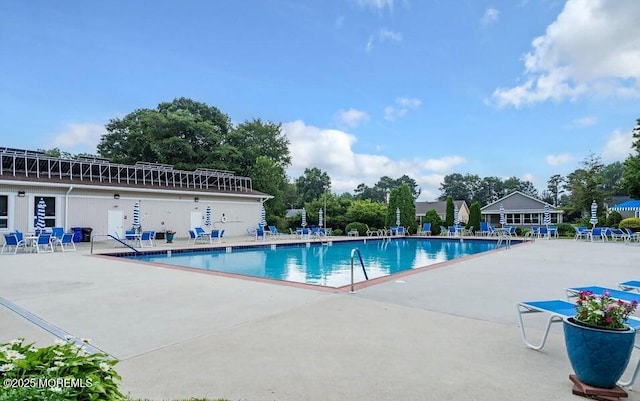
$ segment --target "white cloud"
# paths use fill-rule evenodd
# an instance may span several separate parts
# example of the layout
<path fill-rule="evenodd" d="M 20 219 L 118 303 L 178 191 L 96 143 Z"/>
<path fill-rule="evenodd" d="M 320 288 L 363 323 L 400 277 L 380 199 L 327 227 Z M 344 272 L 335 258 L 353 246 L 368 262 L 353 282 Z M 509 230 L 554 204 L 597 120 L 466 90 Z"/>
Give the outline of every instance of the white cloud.
<path fill-rule="evenodd" d="M 341 110 L 337 113 L 336 118 L 337 122 L 339 126 L 356 127 L 360 125 L 369 121 L 370 117 L 366 112 L 362 111 L 352 108 L 346 110 Z"/>
<path fill-rule="evenodd" d="M 370 36 L 365 47 L 365 50 L 368 54 L 373 48 L 373 40 L 374 40 L 373 36 Z"/>
<path fill-rule="evenodd" d="M 397 119 L 405 116 L 409 110 L 413 110 L 418 108 L 421 104 L 421 100 L 417 98 L 401 97 L 395 99 L 395 104 L 390 106 L 385 107 L 384 112 L 384 118 L 389 121 L 394 121 Z"/>
<path fill-rule="evenodd" d="M 597 118 L 595 117 L 584 117 L 573 120 L 571 124 L 572 127 L 583 127 L 595 125 L 597 122 Z"/>
<path fill-rule="evenodd" d="M 386 7 L 391 11 L 393 10 L 394 0 L 355 0 L 356 4 L 362 7 L 372 8 L 379 11 L 383 11 Z"/>
<path fill-rule="evenodd" d="M 396 178 L 406 174 L 414 179 L 423 190 L 423 197 L 433 193 L 432 200 L 439 192 L 439 187 L 445 175 L 452 172 L 456 166 L 466 163 L 466 159 L 460 156 L 447 156 L 437 159 L 425 159 L 395 160 L 383 155 L 359 153 L 354 152 L 353 147 L 357 140 L 355 136 L 339 130 L 325 129 L 307 125 L 302 121 L 299 120 L 282 124 L 283 132 L 291 142 L 289 146 L 292 158 L 292 164 L 288 171 L 289 175 L 295 178 L 303 174 L 305 168 L 317 167 L 328 174 L 332 181 L 332 191 L 337 193 L 351 192 L 361 183 L 372 186 L 383 176 L 388 176 Z"/>
<path fill-rule="evenodd" d="M 637 22 L 640 18 L 640 3 L 636 0 L 567 0 L 563 10 L 552 24 L 548 26 L 544 35 L 533 39 L 532 50 L 524 56 L 525 79 L 522 84 L 509 88 L 497 88 L 492 95 L 495 102 L 499 107 L 511 105 L 517 108 L 523 105 L 552 100 L 576 99 L 586 95 L 631 97 L 640 96 L 640 26 Z"/>
<path fill-rule="evenodd" d="M 384 28 L 379 31 L 379 38 L 380 42 L 390 41 L 393 42 L 402 42 L 402 34 L 399 32 L 392 31 Z"/>
<path fill-rule="evenodd" d="M 624 133 L 616 130 L 609 135 L 602 153 L 603 161 L 610 163 L 612 162 L 625 160 L 632 152 L 633 135 L 631 131 Z"/>
<path fill-rule="evenodd" d="M 536 178 L 534 174 L 532 173 L 526 173 L 521 176 L 521 178 L 522 180 L 532 182 L 532 183 L 534 182 Z"/>
<path fill-rule="evenodd" d="M 500 13 L 497 9 L 493 8 L 490 8 L 486 9 L 481 19 L 481 25 L 483 26 L 487 26 L 493 23 L 498 21 L 500 14 Z"/>
<path fill-rule="evenodd" d="M 72 123 L 67 125 L 66 129 L 62 132 L 54 134 L 55 136 L 51 143 L 51 146 L 61 148 L 61 150 L 73 152 L 84 152 L 95 153 L 97 145 L 100 141 L 101 137 L 107 133 L 104 125 L 92 123 Z"/>
<path fill-rule="evenodd" d="M 565 153 L 566 154 L 554 155 L 547 155 L 546 160 L 547 164 L 554 166 L 562 164 L 568 163 L 574 160 L 573 156 L 569 154 Z"/>

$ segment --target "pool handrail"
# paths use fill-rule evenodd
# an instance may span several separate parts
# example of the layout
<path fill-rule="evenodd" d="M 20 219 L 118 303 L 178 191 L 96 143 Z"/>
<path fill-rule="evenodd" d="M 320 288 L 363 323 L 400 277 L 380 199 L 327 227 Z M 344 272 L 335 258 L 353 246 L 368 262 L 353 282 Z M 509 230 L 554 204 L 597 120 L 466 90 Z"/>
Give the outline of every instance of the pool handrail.
<path fill-rule="evenodd" d="M 136 254 L 137 255 L 142 253 L 134 247 L 126 243 L 117 237 L 110 234 L 98 234 L 92 236 L 91 239 L 90 253 L 93 254 L 93 241 L 95 237 L 108 237 L 133 250 Z"/>
<path fill-rule="evenodd" d="M 358 248 L 353 248 L 351 252 L 351 293 L 354 293 L 354 257 L 357 252 L 357 254 L 366 280 L 369 280 L 368 277 L 360 252 Z"/>

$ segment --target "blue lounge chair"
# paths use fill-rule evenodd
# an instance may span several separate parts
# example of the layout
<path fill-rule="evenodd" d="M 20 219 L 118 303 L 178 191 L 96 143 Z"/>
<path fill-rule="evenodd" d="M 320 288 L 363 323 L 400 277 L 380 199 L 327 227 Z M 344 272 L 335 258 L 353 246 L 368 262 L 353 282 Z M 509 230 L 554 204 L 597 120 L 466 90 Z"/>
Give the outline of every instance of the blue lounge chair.
<path fill-rule="evenodd" d="M 597 240 L 602 242 L 606 241 L 606 236 L 602 228 L 598 227 L 596 227 L 592 229 L 590 234 L 589 237 L 591 241 Z"/>
<path fill-rule="evenodd" d="M 4 234 L 5 242 L 0 250 L 0 254 L 10 253 L 17 254 L 18 249 L 22 248 L 24 252 L 26 248 L 26 244 L 24 240 L 19 240 L 17 235 L 14 231 L 13 233 L 8 233 Z"/>
<path fill-rule="evenodd" d="M 522 340 L 527 347 L 536 350 L 541 350 L 545 344 L 552 324 L 560 322 L 565 318 L 572 317 L 576 315 L 575 305 L 569 302 L 561 300 L 544 300 L 542 301 L 533 301 L 521 302 L 517 304 L 518 319 L 520 327 Z M 549 315 L 543 334 L 541 341 L 537 344 L 533 344 L 527 339 L 524 323 L 523 315 L 532 313 L 545 313 Z M 630 378 L 626 381 L 619 381 L 617 385 L 624 386 L 631 386 L 634 382 L 640 372 L 640 361 L 638 361 Z M 627 324 L 637 330 L 640 330 L 640 319 L 631 317 L 627 320 Z M 635 343 L 634 347 L 640 349 L 639 345 Z"/>
<path fill-rule="evenodd" d="M 195 244 L 200 241 L 200 242 L 204 241 L 204 239 L 203 235 L 198 233 L 194 230 L 189 230 L 189 238 L 188 242 L 193 242 L 191 243 Z"/>
<path fill-rule="evenodd" d="M 427 222 L 428 223 L 423 223 L 422 227 L 419 230 L 418 235 L 431 235 L 431 223 Z"/>
<path fill-rule="evenodd" d="M 265 232 L 264 228 L 260 225 L 256 228 L 255 233 L 255 239 L 256 241 L 261 238 L 263 240 L 265 240 Z"/>
<path fill-rule="evenodd" d="M 636 280 L 632 280 L 620 283 L 619 282 L 619 286 L 622 290 L 626 291 L 630 291 L 632 290 L 640 292 L 640 281 Z"/>
<path fill-rule="evenodd" d="M 589 234 L 587 228 L 588 227 L 581 226 L 579 227 L 575 227 L 575 233 L 574 240 L 582 239 L 584 240 L 588 239 Z"/>
<path fill-rule="evenodd" d="M 638 293 L 598 286 L 586 286 L 584 287 L 573 287 L 566 289 L 567 297 L 569 299 L 578 297 L 581 292 L 585 292 L 587 291 L 599 296 L 603 295 L 605 291 L 609 293 L 612 298 L 627 302 L 631 302 L 635 301 L 640 303 L 640 294 Z"/>
<path fill-rule="evenodd" d="M 282 238 L 286 235 L 284 233 L 280 233 L 276 227 L 271 225 L 269 227 L 268 225 L 270 235 L 276 238 Z"/>
<path fill-rule="evenodd" d="M 480 225 L 480 227 L 478 231 L 476 231 L 476 234 L 480 236 L 485 236 L 489 235 L 489 226 L 487 222 L 481 222 Z"/>
<path fill-rule="evenodd" d="M 73 241 L 74 234 L 72 233 L 63 233 L 62 238 L 54 243 L 55 246 L 60 246 L 61 251 L 65 252 L 70 251 L 75 251 L 76 249 L 75 244 Z"/>
<path fill-rule="evenodd" d="M 576 310 L 575 305 L 569 302 L 561 300 L 544 300 L 542 301 L 531 301 L 521 302 L 517 304 L 518 319 L 523 342 L 528 347 L 535 350 L 539 350 L 543 348 L 545 344 L 552 324 L 560 322 L 566 317 L 576 316 Z M 544 329 L 541 341 L 537 344 L 533 344 L 527 337 L 524 322 L 523 315 L 533 313 L 545 313 L 549 315 L 547 322 Z"/>

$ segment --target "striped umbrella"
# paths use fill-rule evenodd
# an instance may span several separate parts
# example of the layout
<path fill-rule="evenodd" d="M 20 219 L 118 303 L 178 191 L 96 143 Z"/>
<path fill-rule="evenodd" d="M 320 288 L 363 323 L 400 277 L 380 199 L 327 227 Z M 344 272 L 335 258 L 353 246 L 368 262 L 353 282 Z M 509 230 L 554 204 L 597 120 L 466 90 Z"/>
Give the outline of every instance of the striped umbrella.
<path fill-rule="evenodd" d="M 260 224 L 264 227 L 268 226 L 267 225 L 266 216 L 266 211 L 263 205 L 261 208 L 260 219 L 261 217 Z"/>
<path fill-rule="evenodd" d="M 551 224 L 551 221 L 550 208 L 549 204 L 545 204 L 544 209 L 544 217 L 543 224 L 547 225 Z"/>
<path fill-rule="evenodd" d="M 400 226 L 401 222 L 401 213 L 399 208 L 400 207 L 396 208 L 396 226 Z"/>
<path fill-rule="evenodd" d="M 318 224 L 319 227 L 323 227 L 323 210 L 321 209 L 319 209 L 318 216 L 319 223 Z"/>
<path fill-rule="evenodd" d="M 141 226 L 140 221 L 140 206 L 138 202 L 135 202 L 133 208 L 133 212 L 132 227 L 134 230 L 138 230 Z"/>
<path fill-rule="evenodd" d="M 45 214 L 46 204 L 42 197 L 37 204 L 36 219 L 35 228 L 40 229 L 44 229 L 45 227 Z"/>
<path fill-rule="evenodd" d="M 500 214 L 500 223 L 503 227 L 506 223 L 506 219 L 505 210 L 503 205 L 501 202 L 499 210 Z"/>
<path fill-rule="evenodd" d="M 206 227 L 210 227 L 212 224 L 212 209 L 210 205 L 207 205 L 205 213 L 205 221 L 204 223 Z"/>
<path fill-rule="evenodd" d="M 597 212 L 598 210 L 598 206 L 596 201 L 594 199 L 591 205 L 591 219 L 590 217 L 589 223 L 593 225 L 595 228 L 595 226 L 598 222 Z"/>
<path fill-rule="evenodd" d="M 301 212 L 301 219 L 302 217 L 301 225 L 302 227 L 306 227 L 307 223 L 306 218 L 306 210 L 303 208 Z"/>
<path fill-rule="evenodd" d="M 459 211 L 458 206 L 454 204 L 454 225 L 457 226 L 460 224 L 459 215 Z"/>

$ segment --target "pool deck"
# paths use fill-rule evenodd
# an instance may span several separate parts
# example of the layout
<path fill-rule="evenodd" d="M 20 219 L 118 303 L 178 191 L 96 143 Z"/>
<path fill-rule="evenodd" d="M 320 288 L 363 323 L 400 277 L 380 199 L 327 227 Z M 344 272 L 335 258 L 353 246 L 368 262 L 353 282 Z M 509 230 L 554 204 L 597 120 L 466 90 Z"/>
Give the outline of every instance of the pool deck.
<path fill-rule="evenodd" d="M 522 343 L 516 317 L 516 302 L 526 300 L 564 299 L 564 288 L 597 284 L 614 287 L 620 282 L 640 278 L 638 267 L 640 248 L 637 244 L 601 243 L 554 239 L 542 240 L 469 257 L 357 290 L 354 294 L 344 291 L 320 291 L 312 289 L 141 264 L 90 255 L 88 244 L 80 244 L 76 253 L 0 255 L 0 298 L 75 336 L 91 338 L 93 345 L 121 360 L 115 368 L 122 377 L 121 389 L 132 396 L 160 400 L 196 397 L 227 398 L 232 401 L 337 400 L 577 400 L 568 377 L 572 371 L 566 355 L 560 324 L 554 327 L 543 351 L 528 350 Z M 0 343 L 21 336 L 42 346 L 51 344 L 55 336 L 0 304 Z M 531 336 L 540 335 L 544 322 L 538 315 L 527 321 Z M 244 238 L 227 239 L 223 245 L 248 245 Z M 158 248 L 185 247 L 183 240 L 173 245 L 160 244 Z M 628 400 L 640 400 L 640 391 L 631 391 Z M 97 252 L 114 250 L 99 244 Z M 634 367 L 638 357 L 635 353 L 631 362 Z"/>

